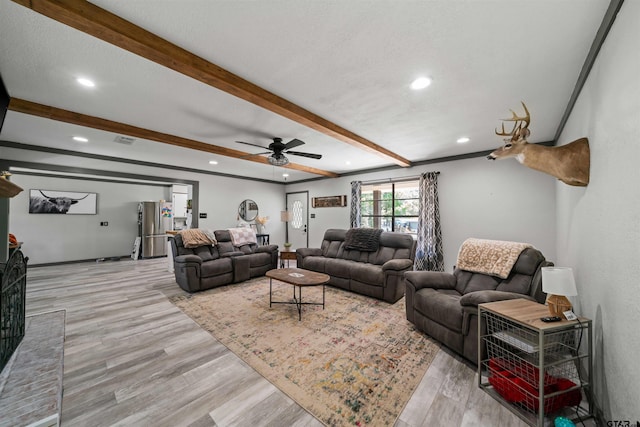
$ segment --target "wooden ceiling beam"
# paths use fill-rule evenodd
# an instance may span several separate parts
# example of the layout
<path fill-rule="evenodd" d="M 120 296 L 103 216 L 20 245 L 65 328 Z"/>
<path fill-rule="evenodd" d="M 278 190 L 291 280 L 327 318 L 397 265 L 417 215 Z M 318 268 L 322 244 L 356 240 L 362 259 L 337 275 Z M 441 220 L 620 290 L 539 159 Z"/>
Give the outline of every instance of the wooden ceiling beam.
<path fill-rule="evenodd" d="M 236 150 L 159 132 L 83 114 L 11 97 L 8 108 L 12 111 L 72 124 L 158 142 L 184 148 L 206 152 L 215 154 L 269 165 L 267 158 Z M 331 177 L 339 177 L 337 173 L 292 163 L 283 167 L 304 172 Z"/>
<path fill-rule="evenodd" d="M 410 161 L 350 131 L 260 87 L 138 26 L 87 1 L 71 0 L 12 0 L 15 2 L 55 20 L 140 56 L 256 105 L 339 140 L 383 157 L 403 167 L 412 166 Z"/>

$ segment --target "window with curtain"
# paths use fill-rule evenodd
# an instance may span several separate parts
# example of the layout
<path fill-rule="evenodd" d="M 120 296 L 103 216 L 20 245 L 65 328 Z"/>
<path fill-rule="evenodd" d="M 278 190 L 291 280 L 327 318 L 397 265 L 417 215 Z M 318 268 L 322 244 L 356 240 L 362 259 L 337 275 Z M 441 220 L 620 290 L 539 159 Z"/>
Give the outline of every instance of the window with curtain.
<path fill-rule="evenodd" d="M 420 202 L 421 208 L 415 260 L 414 266 L 414 270 L 444 271 L 442 240 L 442 236 L 439 211 L 438 190 L 438 178 L 439 172 L 427 172 L 422 174 L 419 182 L 420 188 Z"/>
<path fill-rule="evenodd" d="M 361 191 L 361 227 L 380 228 L 386 231 L 393 231 L 411 234 L 415 239 L 418 229 L 419 205 L 419 180 L 410 180 L 412 181 L 391 182 L 375 184 L 362 184 Z"/>

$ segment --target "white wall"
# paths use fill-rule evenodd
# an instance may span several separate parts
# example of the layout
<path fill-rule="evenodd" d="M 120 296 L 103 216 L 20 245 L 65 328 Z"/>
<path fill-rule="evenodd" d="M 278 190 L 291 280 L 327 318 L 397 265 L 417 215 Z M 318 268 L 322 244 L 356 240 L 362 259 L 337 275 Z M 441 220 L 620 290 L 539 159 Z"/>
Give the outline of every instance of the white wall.
<path fill-rule="evenodd" d="M 442 226 L 445 270 L 450 272 L 455 264 L 459 248 L 463 241 L 469 237 L 528 242 L 538 248 L 550 260 L 555 260 L 555 178 L 526 168 L 513 159 L 506 159 L 502 161 L 490 161 L 483 158 L 474 158 L 405 169 L 288 185 L 287 192 L 309 190 L 309 197 L 347 195 L 350 199 L 350 182 L 354 180 L 364 181 L 417 175 L 427 171 L 441 171 L 438 180 L 440 215 Z M 310 247 L 319 247 L 326 228 L 349 228 L 349 207 L 337 208 L 310 208 L 310 213 L 315 213 L 316 219 L 310 219 L 309 230 Z"/>
<path fill-rule="evenodd" d="M 558 183 L 557 195 L 558 264 L 574 268 L 579 296 L 573 299 L 578 313 L 594 321 L 595 376 L 594 380 L 596 399 L 605 420 L 630 420 L 633 425 L 640 419 L 638 400 L 640 393 L 640 365 L 637 361 L 640 350 L 640 334 L 638 330 L 640 315 L 640 188 L 640 170 L 638 163 L 640 154 L 640 1 L 625 1 L 600 53 L 560 139 L 561 145 L 584 136 L 589 137 L 591 156 L 590 184 L 585 188 L 574 188 Z"/>

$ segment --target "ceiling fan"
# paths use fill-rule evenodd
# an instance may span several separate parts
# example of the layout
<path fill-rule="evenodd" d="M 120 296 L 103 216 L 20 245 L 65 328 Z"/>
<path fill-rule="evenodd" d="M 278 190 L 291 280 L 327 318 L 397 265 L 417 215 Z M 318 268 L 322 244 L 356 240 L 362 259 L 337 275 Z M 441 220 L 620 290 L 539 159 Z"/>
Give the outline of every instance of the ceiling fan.
<path fill-rule="evenodd" d="M 291 149 L 305 144 L 304 142 L 298 139 L 293 139 L 284 145 L 281 138 L 273 138 L 273 142 L 266 147 L 256 144 L 240 141 L 235 142 L 270 150 L 265 152 L 257 153 L 252 155 L 272 154 L 267 158 L 269 163 L 275 166 L 283 166 L 288 164 L 289 160 L 284 153 L 316 159 L 321 159 L 323 155 L 295 151 L 291 151 Z"/>

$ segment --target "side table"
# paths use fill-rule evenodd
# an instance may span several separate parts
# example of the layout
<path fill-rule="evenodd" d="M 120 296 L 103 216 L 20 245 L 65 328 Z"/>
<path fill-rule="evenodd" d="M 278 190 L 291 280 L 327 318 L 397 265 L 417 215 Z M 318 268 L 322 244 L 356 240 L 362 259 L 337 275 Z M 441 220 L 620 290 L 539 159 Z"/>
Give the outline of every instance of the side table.
<path fill-rule="evenodd" d="M 548 306 L 524 299 L 515 299 L 479 305 L 479 343 L 478 386 L 530 425 L 542 427 L 546 424 L 545 416 L 559 412 L 566 407 L 573 407 L 572 412 L 583 418 L 593 418 L 592 374 L 593 370 L 592 343 L 592 321 L 581 317 L 574 321 L 542 322 L 541 318 L 549 315 Z M 486 357 L 482 358 L 482 349 L 486 345 Z M 482 331 L 482 325 L 486 321 L 486 331 Z M 583 406 L 583 396 L 587 406 Z"/>
<path fill-rule="evenodd" d="M 290 260 L 296 260 L 296 253 L 294 249 L 294 251 L 288 250 L 282 250 L 284 251 L 280 251 L 280 267 L 284 269 L 284 262 L 286 259 L 287 263 L 287 268 L 289 268 L 289 264 Z"/>

